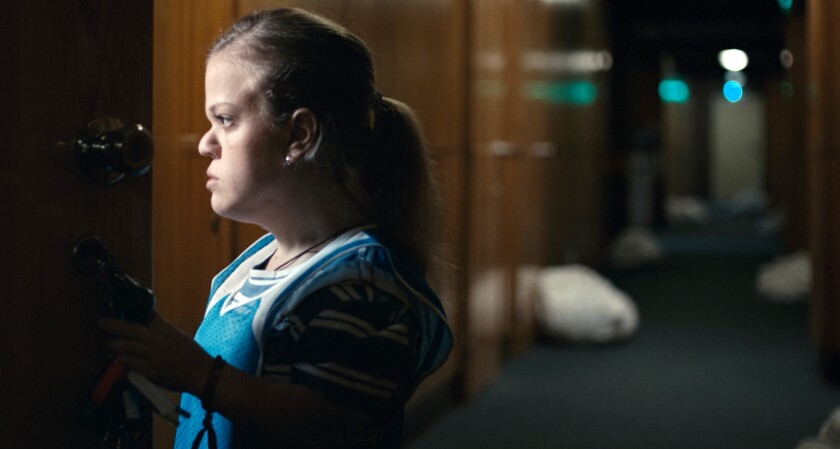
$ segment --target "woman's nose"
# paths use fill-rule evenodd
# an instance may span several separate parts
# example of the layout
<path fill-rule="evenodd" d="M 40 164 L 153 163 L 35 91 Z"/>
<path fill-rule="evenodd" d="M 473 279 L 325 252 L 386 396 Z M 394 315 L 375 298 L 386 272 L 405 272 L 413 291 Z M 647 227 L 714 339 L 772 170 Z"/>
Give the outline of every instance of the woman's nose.
<path fill-rule="evenodd" d="M 198 151 L 200 155 L 208 157 L 215 159 L 219 156 L 218 152 L 220 147 L 216 138 L 211 128 L 203 135 L 199 142 L 198 147 Z"/>

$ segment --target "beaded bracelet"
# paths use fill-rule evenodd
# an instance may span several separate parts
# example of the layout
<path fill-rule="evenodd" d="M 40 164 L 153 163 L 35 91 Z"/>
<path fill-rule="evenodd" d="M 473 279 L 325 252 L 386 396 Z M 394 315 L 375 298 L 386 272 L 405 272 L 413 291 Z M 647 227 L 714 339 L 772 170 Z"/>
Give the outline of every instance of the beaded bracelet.
<path fill-rule="evenodd" d="M 210 411 L 212 407 L 212 400 L 218 382 L 222 372 L 222 369 L 226 363 L 220 355 L 217 355 L 214 360 L 213 364 L 209 373 L 202 391 L 200 397 L 203 409 Z"/>
<path fill-rule="evenodd" d="M 208 449 L 217 449 L 218 446 L 216 433 L 212 423 L 213 413 L 211 410 L 212 400 L 216 386 L 220 378 L 222 369 L 225 365 L 224 359 L 218 354 L 214 360 L 213 364 L 206 380 L 202 391 L 199 397 L 201 404 L 205 411 L 205 415 L 202 424 L 202 428 L 197 434 L 192 445 L 192 449 L 200 448 L 200 444 L 205 434 L 207 435 L 207 445 Z"/>

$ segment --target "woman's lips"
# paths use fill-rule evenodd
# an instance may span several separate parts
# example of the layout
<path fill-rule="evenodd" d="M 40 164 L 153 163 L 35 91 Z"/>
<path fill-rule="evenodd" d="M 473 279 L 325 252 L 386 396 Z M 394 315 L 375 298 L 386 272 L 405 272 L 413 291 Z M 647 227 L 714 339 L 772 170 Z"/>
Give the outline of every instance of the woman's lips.
<path fill-rule="evenodd" d="M 208 179 L 206 183 L 206 188 L 209 189 L 218 183 L 218 178 L 216 178 L 208 169 L 207 174 Z"/>

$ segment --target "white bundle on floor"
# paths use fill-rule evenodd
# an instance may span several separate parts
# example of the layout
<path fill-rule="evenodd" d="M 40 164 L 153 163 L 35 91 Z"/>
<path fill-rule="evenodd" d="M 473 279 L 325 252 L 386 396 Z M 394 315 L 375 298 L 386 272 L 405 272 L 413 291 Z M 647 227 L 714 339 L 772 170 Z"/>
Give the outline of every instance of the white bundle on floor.
<path fill-rule="evenodd" d="M 630 267 L 640 265 L 658 260 L 663 257 L 663 252 L 660 245 L 653 235 L 647 228 L 641 227 L 629 227 L 622 232 L 610 246 L 609 255 L 611 263 L 615 266 L 620 267 Z"/>
<path fill-rule="evenodd" d="M 752 216 L 765 212 L 769 204 L 769 199 L 767 193 L 762 189 L 755 187 L 750 187 L 742 190 L 737 193 L 724 202 L 727 210 L 731 216 Z"/>
<path fill-rule="evenodd" d="M 817 438 L 810 438 L 802 441 L 798 444 L 796 449 L 840 449 L 840 408 L 836 408 L 822 425 Z"/>
<path fill-rule="evenodd" d="M 707 205 L 704 201 L 698 198 L 690 196 L 680 196 L 674 195 L 666 198 L 664 206 L 665 214 L 666 218 L 670 224 L 678 225 L 681 224 L 701 224 L 707 222 L 709 214 Z"/>
<path fill-rule="evenodd" d="M 542 269 L 539 278 L 539 296 L 536 307 L 536 315 L 542 331 L 550 337 L 582 342 L 605 342 L 627 338 L 634 334 L 638 326 L 639 319 L 636 306 L 628 295 L 614 287 L 609 281 L 587 267 L 579 265 L 556 266 Z"/>
<path fill-rule="evenodd" d="M 773 302 L 792 302 L 805 300 L 810 291 L 811 279 L 811 269 L 809 255 L 806 251 L 801 251 L 779 258 L 771 262 L 759 267 L 756 279 L 756 289 L 761 296 Z"/>
<path fill-rule="evenodd" d="M 827 419 L 822 426 L 818 436 L 820 441 L 822 441 L 836 448 L 840 448 L 840 408 L 836 408 Z"/>

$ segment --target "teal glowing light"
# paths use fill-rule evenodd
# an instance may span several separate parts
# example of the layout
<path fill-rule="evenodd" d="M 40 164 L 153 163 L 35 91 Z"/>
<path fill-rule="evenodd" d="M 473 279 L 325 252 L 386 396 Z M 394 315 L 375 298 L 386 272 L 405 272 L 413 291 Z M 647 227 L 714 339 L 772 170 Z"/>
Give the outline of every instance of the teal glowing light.
<path fill-rule="evenodd" d="M 554 104 L 567 104 L 581 106 L 591 105 L 597 98 L 597 87 L 592 83 L 588 81 L 550 82 L 535 81 L 524 84 L 524 93 L 529 98 Z"/>
<path fill-rule="evenodd" d="M 665 79 L 660 82 L 658 89 L 659 95 L 663 102 L 676 103 L 684 103 L 690 98 L 690 92 L 688 86 L 684 81 L 677 79 Z"/>
<path fill-rule="evenodd" d="M 791 11 L 793 2 L 793 0 L 778 0 L 779 7 L 784 11 L 787 12 Z"/>
<path fill-rule="evenodd" d="M 593 83 L 586 81 L 576 81 L 568 84 L 566 95 L 569 103 L 579 105 L 587 105 L 593 103 L 597 96 L 597 89 Z"/>
<path fill-rule="evenodd" d="M 738 82 L 730 80 L 725 83 L 723 87 L 723 95 L 728 101 L 733 103 L 737 102 L 742 99 L 743 93 L 743 88 Z"/>

